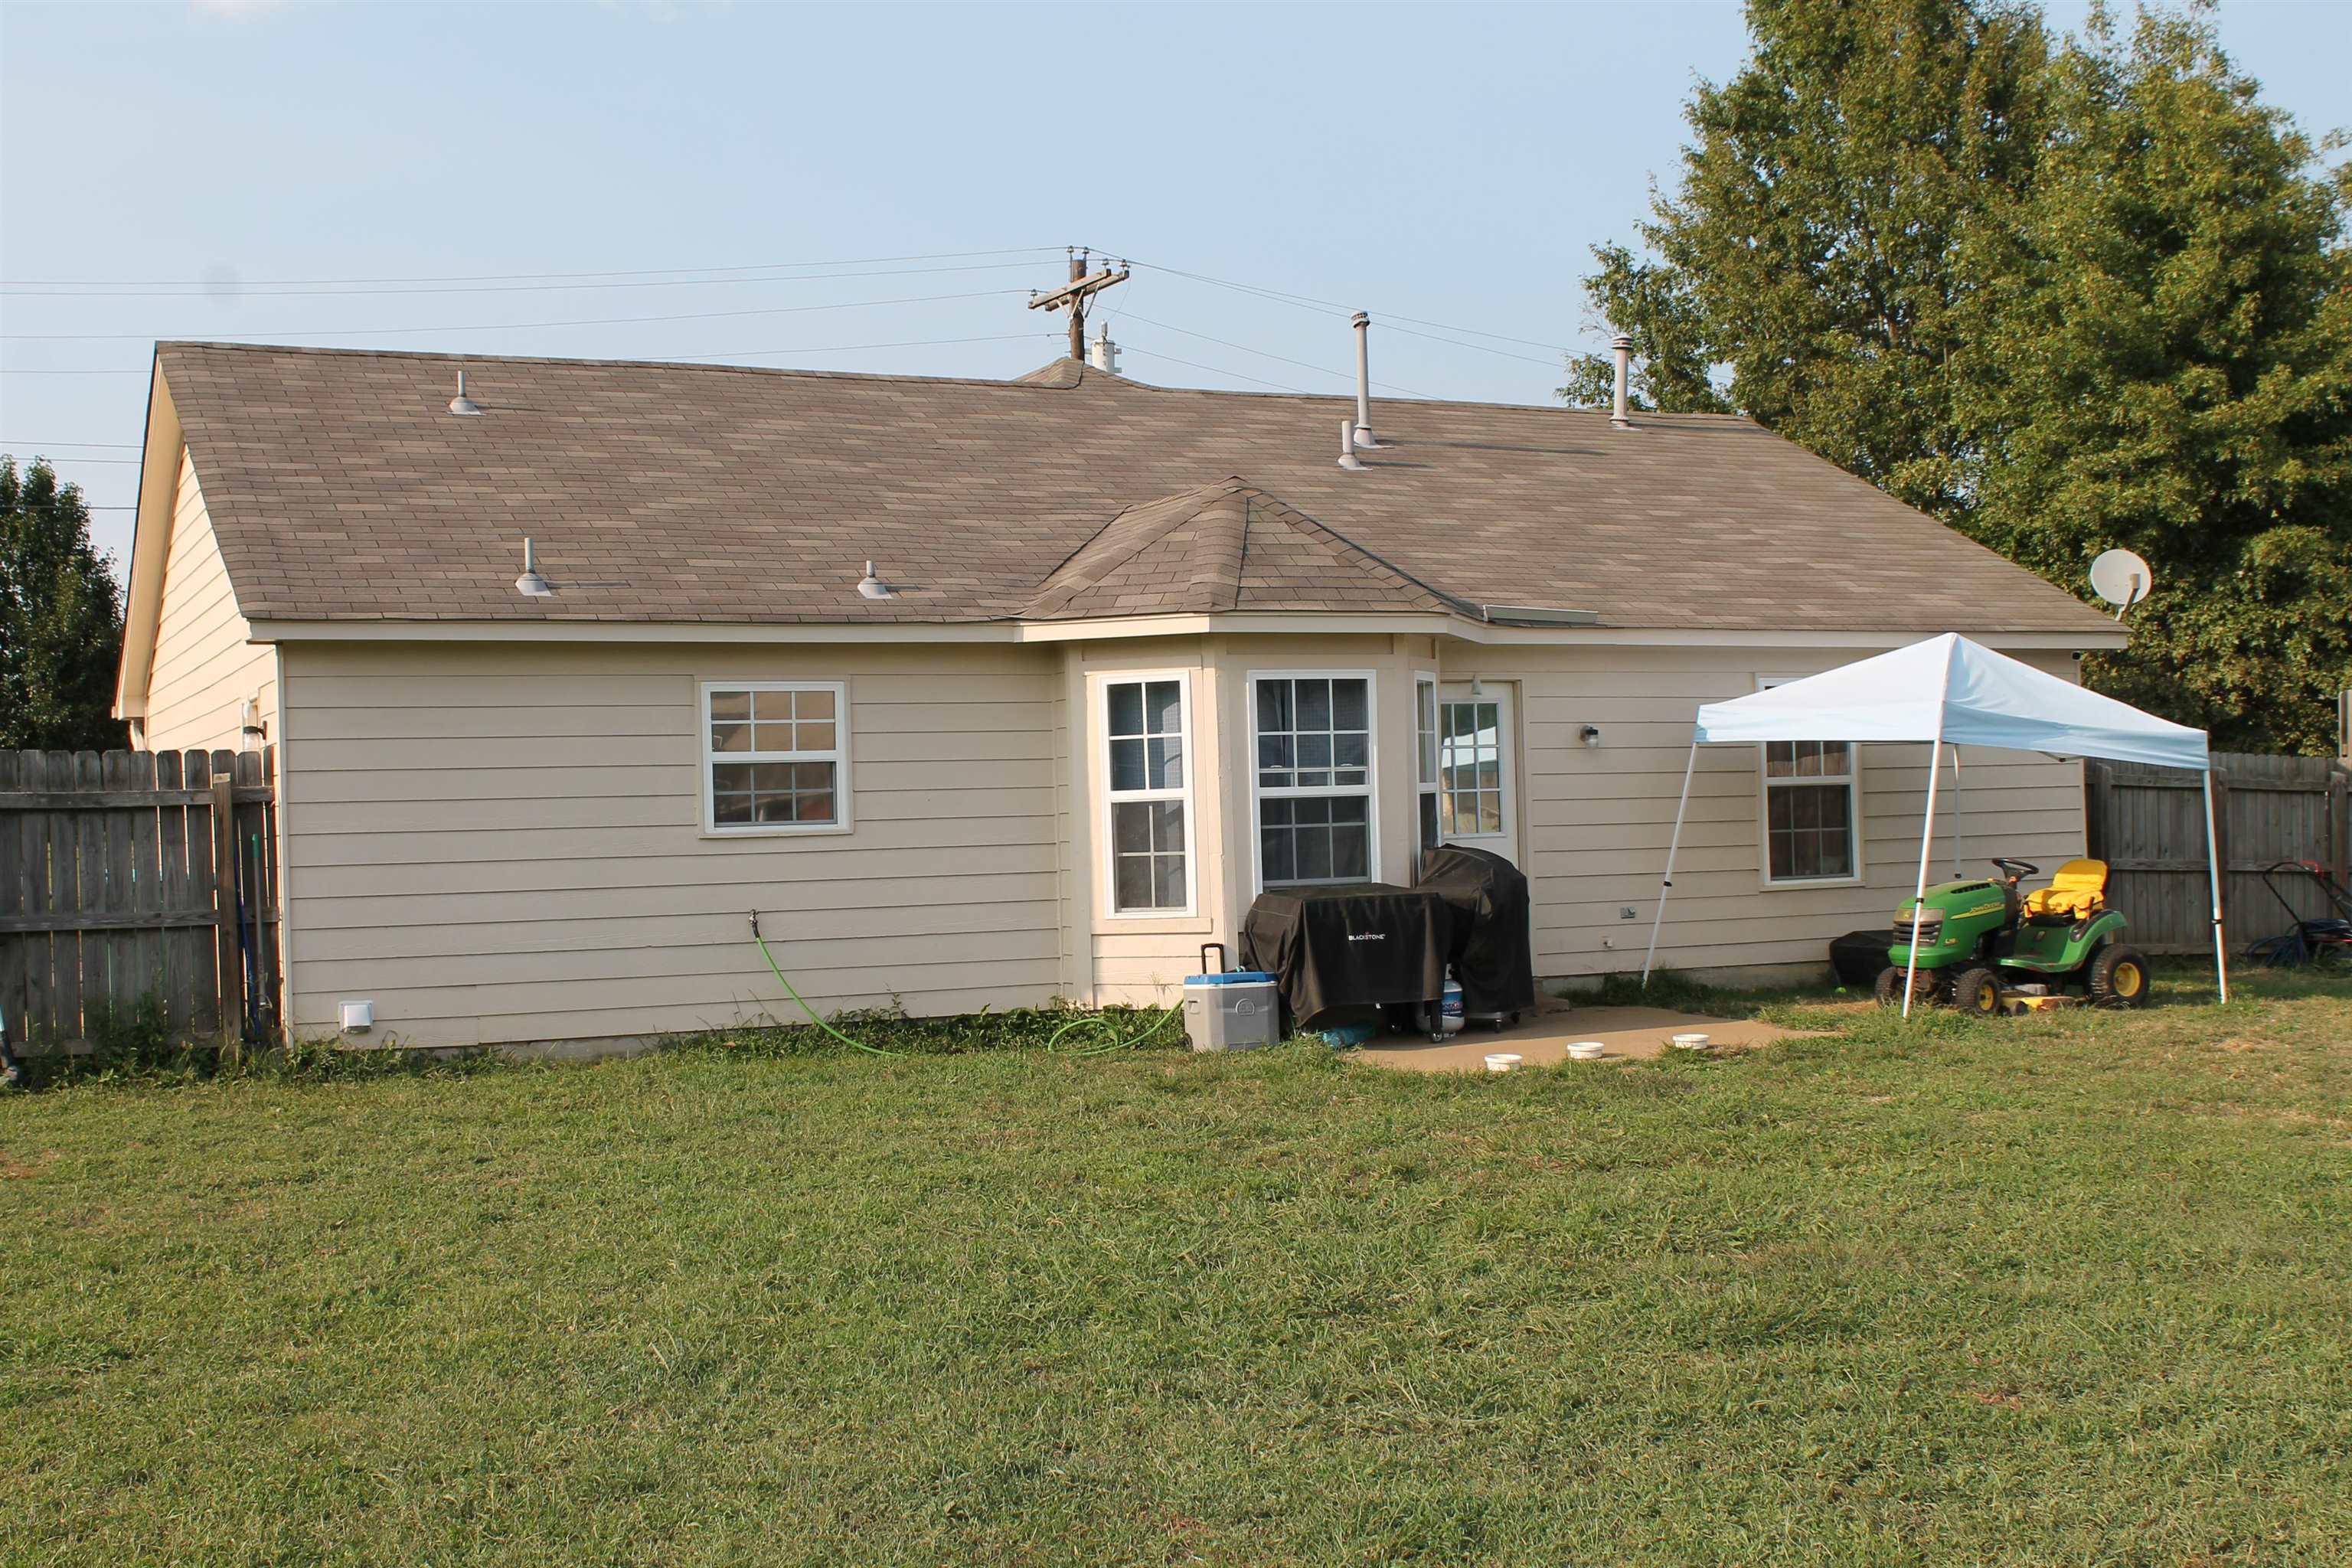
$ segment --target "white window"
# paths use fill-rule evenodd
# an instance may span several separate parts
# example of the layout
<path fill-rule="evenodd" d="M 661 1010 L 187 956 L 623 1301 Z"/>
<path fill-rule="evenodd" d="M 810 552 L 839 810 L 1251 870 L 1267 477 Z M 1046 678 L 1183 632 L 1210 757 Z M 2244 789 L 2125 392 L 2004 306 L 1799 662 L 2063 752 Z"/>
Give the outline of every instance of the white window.
<path fill-rule="evenodd" d="M 846 831 L 850 826 L 846 689 L 843 682 L 759 682 L 707 683 L 702 687 L 705 831 L 724 836 Z"/>
<path fill-rule="evenodd" d="M 1370 881 L 1378 875 L 1373 834 L 1373 679 L 1368 672 L 1253 675 L 1260 884 L 1264 886 Z"/>
<path fill-rule="evenodd" d="M 1438 754 L 1439 749 L 1437 678 L 1430 674 L 1415 675 L 1417 847 L 1423 854 L 1440 844 Z"/>
<path fill-rule="evenodd" d="M 1858 791 L 1853 746 L 1843 741 L 1765 742 L 1762 746 L 1762 811 L 1766 881 L 1774 885 L 1847 881 L 1859 879 Z M 1759 689 L 1782 683 L 1778 679 L 1759 681 Z"/>
<path fill-rule="evenodd" d="M 1191 914 L 1195 907 L 1190 851 L 1190 783 L 1189 676 L 1180 671 L 1102 679 L 1097 689 L 1104 740 L 1111 911 L 1118 915 Z"/>

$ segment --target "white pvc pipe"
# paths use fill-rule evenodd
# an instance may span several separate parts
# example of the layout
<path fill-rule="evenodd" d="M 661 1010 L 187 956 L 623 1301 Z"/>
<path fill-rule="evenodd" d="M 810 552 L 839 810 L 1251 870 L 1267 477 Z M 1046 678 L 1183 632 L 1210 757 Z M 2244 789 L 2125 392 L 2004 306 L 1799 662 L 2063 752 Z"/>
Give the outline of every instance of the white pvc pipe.
<path fill-rule="evenodd" d="M 1922 919 L 1921 908 L 1932 850 L 1933 825 L 1941 758 L 1939 734 L 1932 743 L 1927 797 L 1923 826 L 1923 841 L 1912 913 L 1912 932 L 1906 974 L 1902 1016 L 1907 1019 L 1911 1009 Z"/>
<path fill-rule="evenodd" d="M 1695 740 L 1690 751 L 1670 842 L 1652 934 L 1645 957 L 1641 984 L 1645 989 L 1650 977 L 1668 894 L 1672 885 L 1672 873 L 1695 769 L 1698 742 Z"/>
<path fill-rule="evenodd" d="M 2209 853 L 2209 879 L 2211 900 L 2211 920 L 2220 1000 L 2226 1004 L 2229 995 L 2222 908 L 2222 868 L 2219 860 L 2211 770 L 2210 764 L 2203 777 L 2203 795 Z"/>
<path fill-rule="evenodd" d="M 1357 411 L 1353 441 L 1356 446 L 1370 448 L 1377 445 L 1370 422 L 1370 384 L 1369 375 L 1369 314 L 1359 311 L 1351 319 L 1356 333 L 1357 368 Z"/>

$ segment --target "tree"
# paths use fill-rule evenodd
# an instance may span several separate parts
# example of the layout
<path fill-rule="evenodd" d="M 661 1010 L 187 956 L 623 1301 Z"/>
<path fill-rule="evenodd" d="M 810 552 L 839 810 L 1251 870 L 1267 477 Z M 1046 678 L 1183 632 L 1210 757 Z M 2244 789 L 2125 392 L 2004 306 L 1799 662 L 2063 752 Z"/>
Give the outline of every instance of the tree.
<path fill-rule="evenodd" d="M 1699 87 L 1686 112 L 1696 140 L 1684 150 L 1679 193 L 1654 197 L 1654 221 L 1639 226 L 1652 258 L 1618 245 L 1595 249 L 1601 269 L 1585 281 L 1599 312 L 1634 338 L 1643 401 L 1668 411 L 1739 411 L 1920 507 L 1945 515 L 1958 504 L 1960 443 L 1953 404 L 1968 282 L 1957 260 L 1973 228 L 2027 186 L 2042 135 L 2046 45 L 2038 15 L 2024 6 L 1939 0 L 1749 0 L 1754 57 L 1728 85 Z M 1582 392 L 1601 366 L 1571 364 L 1571 392 Z"/>
<path fill-rule="evenodd" d="M 2133 614 L 2134 649 L 2087 666 L 2095 685 L 2211 731 L 2221 746 L 2326 750 L 2331 692 L 2352 679 L 2352 303 L 2347 303 L 2346 173 L 2311 174 L 2312 147 L 2229 66 L 2202 13 L 2145 15 L 2125 46 L 2098 13 L 2086 37 L 2052 46 L 2035 10 L 1992 0 L 1896 0 L 1859 7 L 1818 0 L 1750 0 L 1755 57 L 1729 85 L 1697 89 L 1678 193 L 1654 198 L 1645 255 L 1605 245 L 1586 287 L 1597 309 L 1636 339 L 1643 395 L 1664 409 L 1734 407 L 2081 595 L 2089 559 L 2111 544 L 2137 548 L 2156 565 L 2158 594 Z M 1588 399 L 1596 374 L 1591 360 L 1574 363 L 1563 397 Z"/>
<path fill-rule="evenodd" d="M 2217 747 L 2334 752 L 2333 694 L 2352 683 L 2352 258 L 2343 247 L 2347 171 L 2311 176 L 2312 146 L 2232 68 L 2200 16 L 2143 16 L 2125 46 L 2101 23 L 2053 62 L 2054 137 L 2020 222 L 1979 257 L 1985 331 L 1962 402 L 1974 443 L 1967 531 L 2005 554 L 2077 591 L 2090 558 L 2113 543 L 2136 548 L 2157 567 L 2152 597 L 2133 613 L 2133 647 L 2091 661 L 2089 677 L 2105 690 L 2211 731 Z"/>
<path fill-rule="evenodd" d="M 37 458 L 20 473 L 13 457 L 0 456 L 0 749 L 109 750 L 127 745 L 126 726 L 110 716 L 121 641 L 121 603 L 110 562 L 90 544 L 87 510 L 78 486 L 59 486 L 51 467 Z"/>

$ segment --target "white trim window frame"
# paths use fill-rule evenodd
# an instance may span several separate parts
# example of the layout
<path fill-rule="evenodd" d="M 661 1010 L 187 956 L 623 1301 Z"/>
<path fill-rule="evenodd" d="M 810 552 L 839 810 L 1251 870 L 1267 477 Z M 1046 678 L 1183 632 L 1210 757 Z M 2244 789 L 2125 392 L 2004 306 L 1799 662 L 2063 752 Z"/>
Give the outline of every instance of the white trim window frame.
<path fill-rule="evenodd" d="M 1102 785 L 1097 826 L 1102 845 L 1103 907 L 1109 917 L 1120 920 L 1189 919 L 1198 910 L 1198 820 L 1193 803 L 1197 757 L 1193 743 L 1193 691 L 1190 669 L 1090 671 L 1090 743 L 1095 745 Z M 1122 870 L 1143 876 L 1146 902 L 1127 903 L 1122 897 Z M 1176 724 L 1170 729 L 1152 687 L 1174 685 Z M 1166 901 L 1173 893 L 1167 879 L 1169 861 L 1176 862 L 1181 903 Z M 1131 707 L 1118 695 L 1129 688 L 1136 693 Z"/>
<path fill-rule="evenodd" d="M 853 827 L 849 706 L 845 681 L 720 679 L 701 681 L 698 700 L 704 836 L 727 838 L 849 833 Z"/>
<path fill-rule="evenodd" d="M 1853 886 L 1864 881 L 1861 770 L 1858 744 L 1850 741 L 1759 742 L 1759 872 L 1762 887 L 1772 889 Z M 1828 820 L 1828 799 L 1842 784 L 1845 866 L 1842 871 L 1775 873 L 1775 849 L 1785 848 L 1790 866 L 1808 857 L 1816 867 L 1830 859 L 1828 837 L 1841 825 Z M 1756 689 L 1768 689 L 1800 677 L 1760 677 Z M 1788 803 L 1782 820 L 1775 820 L 1776 799 Z"/>
<path fill-rule="evenodd" d="M 1443 842 L 1438 826 L 1440 796 L 1438 769 L 1439 736 L 1439 676 L 1434 672 L 1416 671 L 1413 678 L 1415 728 L 1415 846 L 1421 854 Z"/>
<path fill-rule="evenodd" d="M 1252 841 L 1251 859 L 1255 887 L 1349 885 L 1381 880 L 1377 678 L 1374 669 L 1257 669 L 1247 673 L 1245 695 L 1249 714 Z M 1339 830 L 1361 826 L 1364 847 L 1361 874 L 1296 875 L 1302 859 L 1334 871 L 1342 859 Z M 1288 834 L 1291 876 L 1269 876 L 1266 851 L 1269 826 Z M 1341 721 L 1339 683 L 1362 683 L 1362 729 Z M 1285 728 L 1269 727 L 1263 687 L 1282 682 Z M 1299 852 L 1323 828 L 1326 855 L 1318 861 Z M 1301 683 L 1307 683 L 1306 705 L 1312 709 L 1316 685 L 1324 687 L 1323 712 L 1302 711 Z M 1353 748 L 1361 737 L 1360 766 Z"/>

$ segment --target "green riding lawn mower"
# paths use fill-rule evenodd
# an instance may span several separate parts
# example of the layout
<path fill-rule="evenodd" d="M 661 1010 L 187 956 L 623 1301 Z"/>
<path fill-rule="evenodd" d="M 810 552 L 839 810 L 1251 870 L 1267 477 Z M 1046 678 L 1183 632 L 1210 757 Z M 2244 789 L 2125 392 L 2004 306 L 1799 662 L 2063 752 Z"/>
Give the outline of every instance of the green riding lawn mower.
<path fill-rule="evenodd" d="M 2146 957 L 2125 942 L 2126 916 L 2105 901 L 2108 868 L 2102 861 L 2079 859 L 2062 867 L 2050 886 L 2021 895 L 2018 885 L 2040 868 L 2021 860 L 1995 857 L 1998 879 L 1948 882 L 1928 889 L 1921 900 L 1906 900 L 1895 921 L 1896 937 L 1874 989 L 1881 1005 L 1901 1005 L 1910 961 L 1915 907 L 1918 911 L 1916 970 L 1911 984 L 1912 1004 L 1939 1003 L 1987 1016 L 2079 1004 L 2122 1007 L 2145 1005 L 2150 990 Z"/>

